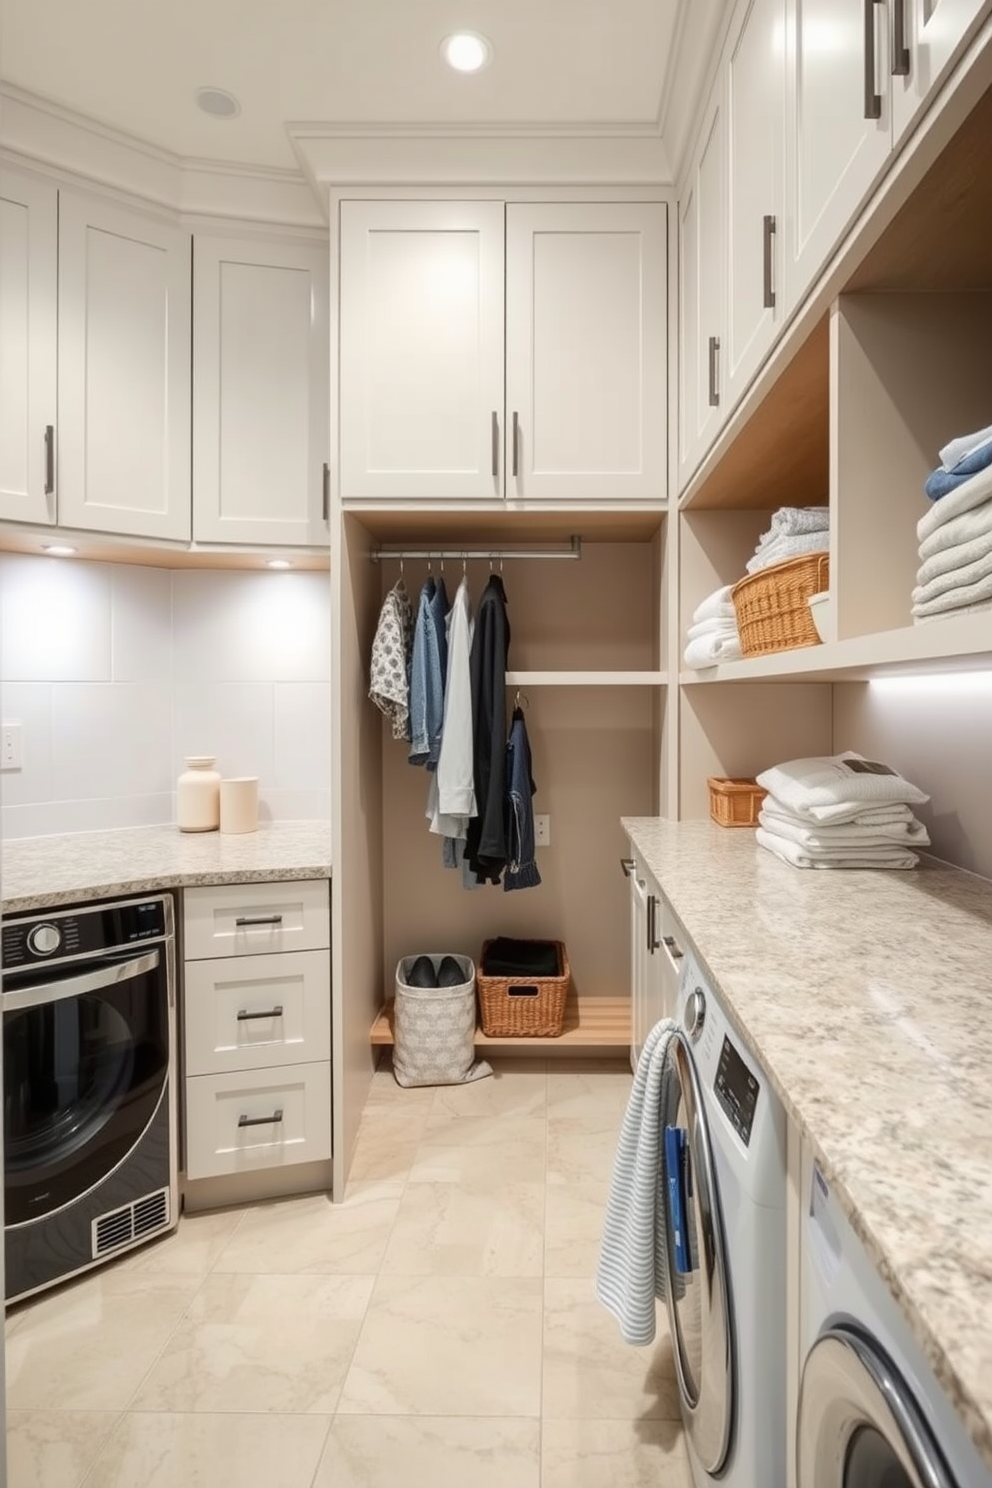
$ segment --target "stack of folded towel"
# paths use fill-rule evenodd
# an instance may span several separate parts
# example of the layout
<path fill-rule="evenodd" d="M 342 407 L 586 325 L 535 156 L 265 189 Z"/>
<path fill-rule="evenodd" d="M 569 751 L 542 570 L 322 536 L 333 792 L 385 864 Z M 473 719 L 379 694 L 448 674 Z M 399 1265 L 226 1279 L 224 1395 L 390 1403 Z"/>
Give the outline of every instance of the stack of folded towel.
<path fill-rule="evenodd" d="M 769 530 L 762 534 L 754 554 L 745 567 L 750 575 L 784 561 L 811 553 L 826 552 L 829 548 L 829 509 L 824 506 L 808 507 L 782 507 L 773 514 Z"/>
<path fill-rule="evenodd" d="M 957 437 L 944 446 L 939 452 L 941 464 L 929 475 L 925 485 L 925 492 L 930 500 L 937 501 L 954 490 L 974 475 L 992 465 L 992 425 L 972 433 Z"/>
<path fill-rule="evenodd" d="M 757 776 L 757 782 L 769 792 L 760 810 L 756 841 L 785 862 L 800 868 L 914 868 L 919 861 L 913 849 L 927 847 L 930 840 L 925 827 L 912 813 L 910 805 L 926 802 L 930 797 L 887 765 L 867 760 L 851 750 L 836 756 L 794 760 L 770 768 Z"/>
<path fill-rule="evenodd" d="M 687 632 L 687 644 L 684 655 L 685 665 L 692 669 L 701 669 L 739 658 L 742 654 L 737 627 L 735 608 L 731 596 L 732 586 L 723 586 L 703 600 L 693 613 L 692 622 Z"/>
<path fill-rule="evenodd" d="M 914 623 L 953 614 L 992 609 L 992 442 L 990 438 L 986 467 L 964 476 L 940 495 L 932 497 L 934 504 L 918 523 L 920 565 L 911 601 Z M 955 468 L 970 461 L 967 455 Z"/>

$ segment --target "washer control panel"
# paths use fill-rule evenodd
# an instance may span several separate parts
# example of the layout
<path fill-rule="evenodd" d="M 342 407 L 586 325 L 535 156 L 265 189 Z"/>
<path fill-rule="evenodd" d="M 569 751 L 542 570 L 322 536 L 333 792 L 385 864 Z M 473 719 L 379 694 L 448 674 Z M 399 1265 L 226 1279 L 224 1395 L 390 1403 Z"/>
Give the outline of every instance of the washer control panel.
<path fill-rule="evenodd" d="M 739 1053 L 730 1038 L 724 1035 L 714 1086 L 717 1099 L 745 1146 L 749 1145 L 760 1084 Z"/>

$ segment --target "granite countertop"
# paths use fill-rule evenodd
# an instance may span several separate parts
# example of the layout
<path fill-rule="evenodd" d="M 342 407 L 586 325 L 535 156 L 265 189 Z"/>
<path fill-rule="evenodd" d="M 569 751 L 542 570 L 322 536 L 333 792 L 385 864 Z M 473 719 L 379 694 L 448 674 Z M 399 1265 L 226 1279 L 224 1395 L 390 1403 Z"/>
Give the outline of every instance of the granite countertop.
<path fill-rule="evenodd" d="M 627 818 L 622 825 L 668 899 L 749 1045 L 805 1137 L 986 1463 L 992 1466 L 992 1014 L 992 883 L 925 858 L 915 871 L 797 871 L 757 846 L 751 831 L 724 829 L 709 822 L 674 823 L 652 818 Z"/>
<path fill-rule="evenodd" d="M 331 827 L 328 821 L 294 821 L 263 824 L 255 832 L 243 834 L 186 833 L 167 825 L 16 840 L 4 843 L 0 860 L 1 909 L 4 915 L 79 901 L 168 888 L 224 883 L 331 877 Z"/>

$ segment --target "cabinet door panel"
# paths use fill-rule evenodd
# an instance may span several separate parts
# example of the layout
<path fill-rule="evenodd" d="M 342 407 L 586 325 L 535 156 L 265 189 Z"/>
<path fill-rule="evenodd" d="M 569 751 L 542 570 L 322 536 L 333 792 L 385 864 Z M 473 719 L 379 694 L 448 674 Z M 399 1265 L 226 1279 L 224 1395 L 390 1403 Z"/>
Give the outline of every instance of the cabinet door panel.
<path fill-rule="evenodd" d="M 199 541 L 315 545 L 326 541 L 327 526 L 322 513 L 322 469 L 328 453 L 328 376 L 329 354 L 327 303 L 328 257 L 321 246 L 252 243 L 197 237 L 194 256 L 194 328 L 193 537 Z"/>
<path fill-rule="evenodd" d="M 697 357 L 696 424 L 694 434 L 700 453 L 704 453 L 715 437 L 724 419 L 726 401 L 725 356 L 726 352 L 725 311 L 726 255 L 725 169 L 726 155 L 725 122 L 722 94 L 718 94 L 704 124 L 703 141 L 695 182 L 698 216 L 697 267 L 699 343 Z"/>
<path fill-rule="evenodd" d="M 891 141 L 891 98 L 888 85 L 889 53 L 886 6 L 874 5 L 874 71 L 865 53 L 865 0 L 796 0 L 790 60 L 786 176 L 787 216 L 786 273 L 789 305 L 796 304 L 844 233 L 886 161 Z M 865 118 L 866 84 L 871 83 L 881 99 L 878 119 Z"/>
<path fill-rule="evenodd" d="M 697 463 L 698 442 L 696 438 L 700 343 L 698 289 L 698 207 L 694 177 L 690 176 L 685 193 L 679 204 L 679 346 L 678 453 L 680 490 L 688 483 Z"/>
<path fill-rule="evenodd" d="M 65 526 L 158 538 L 190 539 L 190 257 L 188 233 L 147 217 L 66 193 L 60 195 L 59 268 L 59 523 Z"/>
<path fill-rule="evenodd" d="M 55 519 L 55 494 L 46 490 L 49 472 L 45 430 L 56 425 L 57 381 L 57 190 L 49 184 L 5 169 L 0 180 L 0 450 L 0 518 L 51 525 Z M 54 446 L 51 472 L 54 476 Z"/>
<path fill-rule="evenodd" d="M 665 420 L 660 415 L 666 400 L 665 252 L 666 210 L 662 204 L 512 205 L 507 207 L 506 458 L 509 494 L 520 498 L 659 499 L 665 496 Z"/>
<path fill-rule="evenodd" d="M 908 58 L 908 73 L 893 76 L 893 132 L 895 140 L 899 140 L 932 97 L 955 56 L 980 18 L 990 10 L 987 0 L 890 0 L 894 7 L 901 7 Z"/>
<path fill-rule="evenodd" d="M 503 405 L 503 252 L 504 210 L 501 203 L 387 203 L 346 202 L 341 205 L 340 404 L 341 498 L 408 497 L 427 500 L 500 496 L 503 488 L 493 424 L 494 414 L 501 425 Z"/>
<path fill-rule="evenodd" d="M 731 38 L 727 64 L 728 178 L 728 271 L 726 386 L 728 408 L 734 406 L 771 345 L 783 317 L 784 296 L 781 292 L 777 242 L 781 221 L 785 96 L 785 0 L 753 0 L 745 7 L 737 34 Z M 765 219 L 771 218 L 775 230 L 766 234 Z M 772 305 L 766 304 L 766 288 L 771 290 Z"/>

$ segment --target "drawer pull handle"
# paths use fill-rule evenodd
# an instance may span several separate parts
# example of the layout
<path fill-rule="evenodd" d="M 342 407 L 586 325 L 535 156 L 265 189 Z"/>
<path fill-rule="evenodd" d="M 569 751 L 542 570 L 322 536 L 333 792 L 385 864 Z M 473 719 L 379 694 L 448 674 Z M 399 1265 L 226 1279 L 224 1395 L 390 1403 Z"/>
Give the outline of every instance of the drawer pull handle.
<path fill-rule="evenodd" d="M 283 916 L 280 914 L 275 914 L 264 916 L 240 916 L 235 919 L 235 923 L 236 927 L 241 927 L 265 925 L 281 925 Z"/>
<path fill-rule="evenodd" d="M 882 115 L 882 98 L 876 88 L 875 8 L 884 0 L 864 0 L 864 119 L 869 120 L 880 120 Z"/>
<path fill-rule="evenodd" d="M 673 960 L 679 960 L 683 958 L 684 954 L 678 946 L 673 936 L 663 936 L 663 943 L 669 952 Z"/>
<path fill-rule="evenodd" d="M 270 1009 L 259 1011 L 249 1011 L 245 1009 L 239 1010 L 237 1014 L 237 1021 L 246 1021 L 279 1017 L 283 1015 L 283 1005 L 277 1005 Z"/>
<path fill-rule="evenodd" d="M 44 442 L 45 448 L 45 474 L 44 495 L 53 494 L 55 489 L 55 461 L 54 438 L 54 426 L 50 424 L 45 426 Z"/>
<path fill-rule="evenodd" d="M 625 877 L 629 878 L 632 874 L 634 867 L 634 858 L 629 858 L 621 857 L 619 861 Z"/>
<path fill-rule="evenodd" d="M 277 1124 L 281 1123 L 283 1119 L 283 1111 L 280 1107 L 271 1116 L 263 1117 L 250 1117 L 244 1114 L 239 1116 L 238 1125 L 239 1128 L 244 1128 L 262 1125 Z"/>

